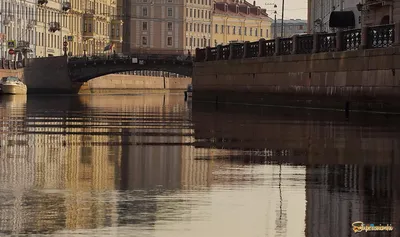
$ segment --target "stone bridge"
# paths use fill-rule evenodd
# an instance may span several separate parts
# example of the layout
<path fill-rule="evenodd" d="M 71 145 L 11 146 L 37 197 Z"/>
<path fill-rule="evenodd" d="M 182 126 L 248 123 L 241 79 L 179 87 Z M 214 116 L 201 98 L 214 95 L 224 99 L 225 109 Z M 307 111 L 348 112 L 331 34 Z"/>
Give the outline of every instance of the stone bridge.
<path fill-rule="evenodd" d="M 109 56 L 98 56 L 75 58 L 68 58 L 68 69 L 69 77 L 72 82 L 84 82 L 97 77 L 109 74 L 127 71 L 140 71 L 144 70 L 159 71 L 174 73 L 191 77 L 193 64 L 192 58 L 179 55 L 133 55 L 127 56 L 111 55 Z"/>
<path fill-rule="evenodd" d="M 101 56 L 81 57 L 69 58 L 65 56 L 27 59 L 20 63 L 1 62 L 0 73 L 0 77 L 5 76 L 16 76 L 22 79 L 27 86 L 29 93 L 76 93 L 84 83 L 94 78 L 109 74 L 127 71 L 133 71 L 148 70 L 169 72 L 191 77 L 192 74 L 193 62 L 192 58 L 180 55 L 154 55 L 149 54 L 145 55 L 135 55 L 123 56 L 119 55 Z"/>

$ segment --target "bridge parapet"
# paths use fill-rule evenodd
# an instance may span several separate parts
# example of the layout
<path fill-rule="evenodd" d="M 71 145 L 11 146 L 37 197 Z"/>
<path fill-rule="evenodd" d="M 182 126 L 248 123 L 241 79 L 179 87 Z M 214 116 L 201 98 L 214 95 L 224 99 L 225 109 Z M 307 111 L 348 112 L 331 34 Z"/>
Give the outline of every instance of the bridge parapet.
<path fill-rule="evenodd" d="M 255 42 L 236 43 L 232 43 L 228 45 L 213 47 L 209 47 L 201 49 L 197 48 L 195 62 L 227 60 L 263 57 L 284 55 L 297 54 L 308 54 L 324 52 L 349 51 L 353 51 L 361 49 L 367 49 L 382 48 L 396 46 L 400 46 L 400 21 L 395 24 L 383 25 L 371 27 L 364 27 L 361 29 L 355 29 L 343 31 L 339 31 L 336 33 L 321 33 L 302 35 L 295 35 L 290 38 L 278 38 L 269 40 L 261 39 Z"/>
<path fill-rule="evenodd" d="M 126 71 L 138 71 L 147 70 L 171 72 L 191 77 L 193 64 L 193 58 L 182 55 L 167 55 L 147 54 L 143 54 L 121 55 L 115 54 L 113 55 L 100 55 L 76 57 L 72 57 L 68 59 L 68 66 L 71 80 L 74 81 L 84 82 L 96 77 L 102 76 L 108 74 Z"/>

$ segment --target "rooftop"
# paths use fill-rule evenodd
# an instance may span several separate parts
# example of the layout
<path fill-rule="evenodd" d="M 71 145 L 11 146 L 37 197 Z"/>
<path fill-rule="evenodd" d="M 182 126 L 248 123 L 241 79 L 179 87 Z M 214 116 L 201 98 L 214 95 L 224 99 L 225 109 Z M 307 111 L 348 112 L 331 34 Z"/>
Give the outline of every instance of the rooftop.
<path fill-rule="evenodd" d="M 215 0 L 214 3 L 214 12 L 215 14 L 219 14 L 235 16 L 241 17 L 262 18 L 267 18 L 271 19 L 266 12 L 266 9 L 263 9 L 255 4 L 255 0 L 252 4 L 244 0 Z"/>

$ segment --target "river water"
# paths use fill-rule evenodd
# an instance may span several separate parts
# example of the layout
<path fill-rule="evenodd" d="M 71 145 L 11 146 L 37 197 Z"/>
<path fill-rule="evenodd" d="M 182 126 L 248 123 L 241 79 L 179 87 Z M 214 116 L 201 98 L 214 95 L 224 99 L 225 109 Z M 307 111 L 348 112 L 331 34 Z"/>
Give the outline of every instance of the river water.
<path fill-rule="evenodd" d="M 145 95 L 3 96 L 0 100 L 1 143 L 0 150 L 0 235 L 29 236 L 35 235 L 68 236 L 217 236 L 290 236 L 399 236 L 400 220 L 400 190 L 398 181 L 400 177 L 400 128 L 397 117 L 387 117 L 379 115 L 351 114 L 348 118 L 341 112 L 213 105 L 185 102 L 181 94 L 149 94 Z M 394 232 L 353 233 L 352 223 L 358 221 L 380 225 L 393 225 Z"/>

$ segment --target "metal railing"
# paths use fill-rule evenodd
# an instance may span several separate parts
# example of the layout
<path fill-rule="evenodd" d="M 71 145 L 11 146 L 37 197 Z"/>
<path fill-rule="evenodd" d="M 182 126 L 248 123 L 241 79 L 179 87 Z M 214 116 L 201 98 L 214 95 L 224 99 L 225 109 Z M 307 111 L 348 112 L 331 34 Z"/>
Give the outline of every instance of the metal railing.
<path fill-rule="evenodd" d="M 228 45 L 220 46 L 212 48 L 196 49 L 196 62 L 207 61 L 224 60 L 263 57 L 282 55 L 299 54 L 306 54 L 341 51 L 353 51 L 361 49 L 383 48 L 393 46 L 395 41 L 395 28 L 393 24 L 370 27 L 366 27 L 362 29 L 356 29 L 341 31 L 334 33 L 318 33 L 315 35 L 299 35 L 289 38 L 279 38 L 271 40 L 260 39 L 260 41 L 240 43 L 232 43 Z M 362 36 L 363 31 L 366 36 Z"/>
<path fill-rule="evenodd" d="M 11 60 L 1 59 L 0 62 L 0 69 L 10 69 L 14 70 L 17 69 L 22 68 L 24 67 L 24 63 L 23 60 L 15 61 L 16 60 Z"/>

